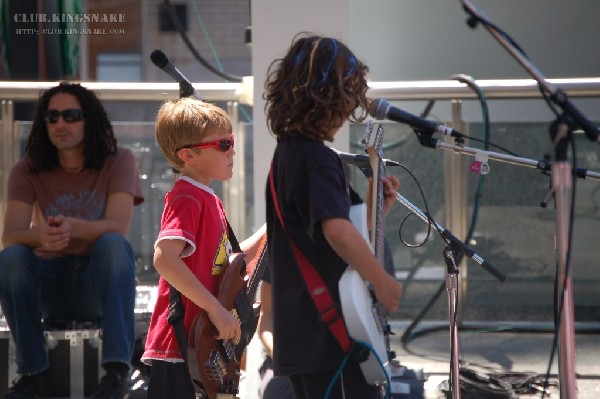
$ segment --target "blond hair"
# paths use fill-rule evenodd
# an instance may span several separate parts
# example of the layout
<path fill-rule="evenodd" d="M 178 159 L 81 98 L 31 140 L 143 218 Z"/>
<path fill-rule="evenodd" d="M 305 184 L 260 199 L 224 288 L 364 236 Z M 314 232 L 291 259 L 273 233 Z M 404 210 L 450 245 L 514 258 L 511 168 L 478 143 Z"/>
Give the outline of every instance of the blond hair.
<path fill-rule="evenodd" d="M 199 143 L 206 137 L 222 129 L 231 135 L 232 129 L 232 124 L 226 112 L 222 109 L 212 104 L 190 97 L 185 97 L 179 99 L 167 101 L 160 108 L 156 117 L 155 130 L 156 139 L 163 154 L 172 166 L 176 169 L 181 169 L 184 164 L 177 154 L 177 150 L 188 145 Z"/>

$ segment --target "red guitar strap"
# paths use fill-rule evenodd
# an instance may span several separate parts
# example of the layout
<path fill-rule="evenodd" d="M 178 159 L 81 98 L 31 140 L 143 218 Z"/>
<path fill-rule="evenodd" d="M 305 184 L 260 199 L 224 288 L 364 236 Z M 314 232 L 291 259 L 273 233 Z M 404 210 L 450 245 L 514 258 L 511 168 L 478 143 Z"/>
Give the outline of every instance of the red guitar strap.
<path fill-rule="evenodd" d="M 343 351 L 346 353 L 352 349 L 353 341 L 349 336 L 343 319 L 334 303 L 327 287 L 314 266 L 298 247 L 293 239 L 287 232 L 279 205 L 277 193 L 275 187 L 273 175 L 273 165 L 271 165 L 269 176 L 269 184 L 277 216 L 282 227 L 288 236 L 296 259 L 308 289 L 308 291 L 318 310 L 321 319 L 338 341 Z"/>

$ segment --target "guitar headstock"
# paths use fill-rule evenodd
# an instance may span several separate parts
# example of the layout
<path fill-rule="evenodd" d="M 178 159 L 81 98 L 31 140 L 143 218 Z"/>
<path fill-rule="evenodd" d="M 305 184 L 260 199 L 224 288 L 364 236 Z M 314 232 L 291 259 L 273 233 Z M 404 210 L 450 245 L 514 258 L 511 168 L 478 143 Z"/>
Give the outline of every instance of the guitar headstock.
<path fill-rule="evenodd" d="M 382 157 L 382 149 L 384 130 L 382 124 L 377 122 L 368 121 L 363 137 L 362 142 L 365 146 L 366 151 L 370 156 L 373 151 L 378 157 Z"/>
<path fill-rule="evenodd" d="M 365 150 L 369 156 L 371 160 L 371 166 L 373 169 L 378 168 L 379 163 L 383 158 L 383 152 L 382 148 L 383 144 L 384 129 L 381 123 L 370 121 L 368 121 L 363 137 L 362 142 L 365 146 Z"/>

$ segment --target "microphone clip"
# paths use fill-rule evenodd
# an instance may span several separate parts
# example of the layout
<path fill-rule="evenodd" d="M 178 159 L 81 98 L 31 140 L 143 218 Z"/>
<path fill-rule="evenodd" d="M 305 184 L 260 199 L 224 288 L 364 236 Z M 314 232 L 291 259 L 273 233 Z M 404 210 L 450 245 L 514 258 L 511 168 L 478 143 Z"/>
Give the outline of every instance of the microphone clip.
<path fill-rule="evenodd" d="M 436 149 L 438 140 L 434 138 L 433 137 L 432 133 L 421 129 L 416 128 L 412 128 L 415 133 L 419 141 L 423 146 L 431 148 Z"/>

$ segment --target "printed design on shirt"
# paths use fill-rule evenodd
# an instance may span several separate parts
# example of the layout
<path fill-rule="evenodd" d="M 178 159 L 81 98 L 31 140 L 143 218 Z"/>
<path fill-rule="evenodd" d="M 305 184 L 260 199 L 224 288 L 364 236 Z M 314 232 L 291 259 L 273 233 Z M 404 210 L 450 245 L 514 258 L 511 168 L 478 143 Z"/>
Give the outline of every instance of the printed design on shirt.
<path fill-rule="evenodd" d="M 225 262 L 232 251 L 231 244 L 228 239 L 227 233 L 224 229 L 217 252 L 214 259 L 212 268 L 211 275 L 215 276 L 220 275 L 223 269 Z"/>
<path fill-rule="evenodd" d="M 83 190 L 81 191 L 68 193 L 58 196 L 53 202 L 49 203 L 45 210 L 45 217 L 61 215 L 73 217 L 88 220 L 96 220 L 101 218 L 104 213 L 106 206 L 106 199 L 104 195 L 94 190 Z"/>

